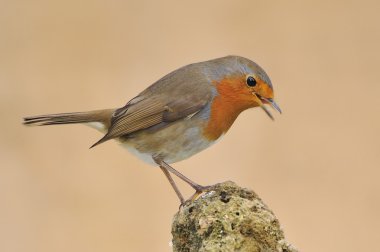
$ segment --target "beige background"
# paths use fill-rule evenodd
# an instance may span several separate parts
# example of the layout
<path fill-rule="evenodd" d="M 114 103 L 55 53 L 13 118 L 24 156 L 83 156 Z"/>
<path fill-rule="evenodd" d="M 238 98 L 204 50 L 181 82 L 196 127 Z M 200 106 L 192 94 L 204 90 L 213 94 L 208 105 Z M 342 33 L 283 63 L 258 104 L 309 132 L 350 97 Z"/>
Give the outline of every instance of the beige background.
<path fill-rule="evenodd" d="M 20 124 L 23 116 L 45 113 L 68 112 L 121 106 L 139 92 L 166 73 L 186 64 L 232 54 L 242 55 L 256 61 L 267 70 L 275 87 L 276 97 L 284 112 L 272 123 L 261 110 L 255 109 L 243 113 L 223 140 L 211 148 L 188 160 L 179 163 L 174 166 L 199 183 L 210 184 L 226 180 L 232 180 L 259 193 L 277 214 L 289 240 L 301 250 L 310 252 L 331 251 L 375 251 L 379 249 L 380 201 L 379 169 L 380 159 L 380 98 L 379 72 L 380 18 L 378 1 L 153 1 L 89 0 L 41 1 L 0 0 L 0 113 L 1 117 L 0 150 L 0 251 L 50 251 L 169 251 L 171 218 L 178 208 L 177 198 L 160 171 L 141 162 L 111 141 L 92 150 L 87 148 L 102 136 L 92 129 L 80 125 L 33 128 L 26 128 Z M 188 197 L 192 192 L 185 184 L 180 185 Z"/>

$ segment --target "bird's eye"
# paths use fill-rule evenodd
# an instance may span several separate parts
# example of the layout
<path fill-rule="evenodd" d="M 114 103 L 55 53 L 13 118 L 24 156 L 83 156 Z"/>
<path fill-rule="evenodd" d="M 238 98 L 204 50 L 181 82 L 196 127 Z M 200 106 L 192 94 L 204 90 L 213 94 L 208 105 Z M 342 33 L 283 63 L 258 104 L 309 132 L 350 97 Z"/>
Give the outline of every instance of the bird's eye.
<path fill-rule="evenodd" d="M 247 85 L 250 87 L 255 87 L 256 85 L 256 81 L 254 77 L 250 76 L 247 78 Z"/>

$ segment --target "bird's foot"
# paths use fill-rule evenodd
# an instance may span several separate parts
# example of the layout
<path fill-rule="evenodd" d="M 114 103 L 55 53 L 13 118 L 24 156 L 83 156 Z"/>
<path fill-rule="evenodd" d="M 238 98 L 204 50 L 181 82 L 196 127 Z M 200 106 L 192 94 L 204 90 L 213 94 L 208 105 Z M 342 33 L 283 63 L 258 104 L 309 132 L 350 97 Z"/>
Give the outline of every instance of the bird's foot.
<path fill-rule="evenodd" d="M 195 189 L 195 193 L 188 199 L 182 202 L 181 201 L 180 208 L 189 204 L 193 202 L 202 194 L 206 192 L 207 192 L 211 191 L 214 187 L 216 185 L 205 186 L 197 185 L 193 185 L 195 186 L 191 186 Z"/>

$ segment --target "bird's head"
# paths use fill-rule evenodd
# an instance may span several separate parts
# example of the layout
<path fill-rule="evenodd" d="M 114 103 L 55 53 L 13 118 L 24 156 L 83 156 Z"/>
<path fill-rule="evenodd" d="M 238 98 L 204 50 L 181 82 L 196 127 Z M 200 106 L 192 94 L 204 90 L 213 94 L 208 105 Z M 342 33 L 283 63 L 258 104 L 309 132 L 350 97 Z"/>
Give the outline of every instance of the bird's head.
<path fill-rule="evenodd" d="M 214 77 L 218 80 L 215 82 L 218 92 L 224 96 L 229 97 L 228 100 L 232 101 L 236 107 L 241 107 L 242 110 L 253 107 L 261 107 L 271 119 L 274 119 L 272 115 L 266 106 L 267 104 L 280 113 L 281 113 L 281 109 L 274 100 L 273 86 L 266 72 L 256 63 L 248 59 L 237 56 L 228 56 L 216 60 L 217 72 L 216 70 Z"/>

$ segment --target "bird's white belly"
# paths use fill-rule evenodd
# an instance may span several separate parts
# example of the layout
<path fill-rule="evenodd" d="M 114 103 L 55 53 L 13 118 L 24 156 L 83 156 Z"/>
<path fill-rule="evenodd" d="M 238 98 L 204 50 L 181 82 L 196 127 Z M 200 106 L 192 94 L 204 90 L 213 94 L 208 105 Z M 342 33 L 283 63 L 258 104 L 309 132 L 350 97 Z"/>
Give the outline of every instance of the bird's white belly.
<path fill-rule="evenodd" d="M 122 146 L 127 148 L 132 153 L 142 160 L 153 165 L 157 165 L 151 156 L 161 156 L 166 163 L 174 163 L 188 158 L 212 145 L 216 141 L 210 141 L 203 136 L 201 130 L 202 127 L 197 127 L 198 126 L 189 120 L 181 123 L 176 123 L 152 133 L 142 132 L 133 137 L 121 142 Z"/>

